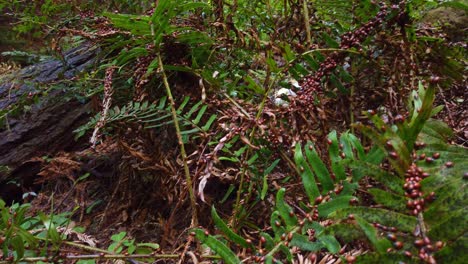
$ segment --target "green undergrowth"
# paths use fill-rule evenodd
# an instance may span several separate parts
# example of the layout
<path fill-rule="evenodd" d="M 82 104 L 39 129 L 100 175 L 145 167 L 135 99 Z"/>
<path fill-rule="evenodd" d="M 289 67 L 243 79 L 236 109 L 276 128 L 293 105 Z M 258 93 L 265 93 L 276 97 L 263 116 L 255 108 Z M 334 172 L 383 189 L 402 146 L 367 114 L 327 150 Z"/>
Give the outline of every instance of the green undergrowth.
<path fill-rule="evenodd" d="M 209 260 L 215 263 L 296 263 L 307 257 L 313 263 L 329 259 L 348 263 L 463 263 L 466 256 L 466 200 L 467 148 L 451 143 L 460 133 L 436 118 L 447 112 L 453 127 L 454 106 L 463 106 L 458 94 L 465 81 L 464 70 L 466 51 L 460 43 L 449 43 L 438 25 L 424 26 L 419 22 L 429 10 L 444 6 L 466 11 L 463 1 L 436 1 L 422 0 L 392 1 L 210 1 L 160 0 L 150 4 L 144 1 L 103 1 L 102 5 L 86 1 L 43 1 L 0 3 L 0 10 L 14 14 L 12 28 L 19 35 L 45 39 L 53 55 L 59 57 L 64 49 L 87 41 L 99 49 L 98 63 L 76 78 L 47 84 L 43 94 L 23 94 L 17 104 L 0 111 L 0 118 L 17 117 L 52 90 L 59 90 L 67 100 L 90 101 L 93 106 L 92 117 L 73 132 L 76 139 L 92 137 L 92 145 L 117 146 L 119 157 L 116 162 L 115 183 L 96 187 L 112 189 L 112 200 L 127 201 L 131 208 L 109 203 L 113 215 L 126 215 L 125 225 L 135 231 L 132 221 L 145 211 L 145 216 L 164 225 L 164 234 L 177 239 L 169 249 L 157 243 L 141 243 L 128 232 L 118 232 L 109 237 L 107 247 L 97 246 L 83 228 L 74 226 L 81 207 L 67 213 L 32 213 L 30 204 L 0 205 L 0 262 L 69 263 L 98 263 L 103 260 L 156 262 L 164 259 Z M 94 184 L 103 179 L 90 172 L 73 183 Z M 181 217 L 191 219 L 190 225 L 183 226 L 173 219 Z M 0 164 L 0 172 L 7 174 L 11 168 Z M 172 254 L 163 254 L 175 248 L 184 249 Z M 445 107 L 435 105 L 435 101 L 445 103 Z M 69 254 L 72 247 L 78 254 Z"/>
<path fill-rule="evenodd" d="M 302 254 L 309 252 L 328 252 L 336 255 L 345 244 L 361 241 L 369 245 L 371 252 L 357 257 L 357 263 L 391 262 L 397 260 L 412 263 L 434 259 L 442 262 L 463 263 L 466 235 L 466 180 L 464 175 L 468 166 L 465 157 L 468 153 L 465 148 L 447 144 L 447 140 L 451 135 L 451 130 L 441 122 L 429 118 L 440 110 L 432 107 L 435 89 L 434 85 L 424 89 L 422 85 L 411 96 L 409 107 L 410 113 L 405 120 L 395 124 L 386 124 L 376 115 L 368 114 L 374 126 L 358 124 L 357 128 L 371 138 L 375 147 L 367 151 L 353 134 L 345 133 L 338 139 L 336 131 L 328 135 L 329 150 L 329 162 L 322 161 L 311 142 L 296 145 L 294 157 L 308 201 L 299 202 L 292 199 L 285 200 L 285 188 L 280 189 L 276 196 L 275 209 L 271 215 L 271 225 L 267 232 L 261 232 L 256 240 L 242 238 L 226 225 L 212 207 L 212 216 L 220 235 L 212 236 L 200 229 L 195 230 L 196 237 L 224 259 L 228 263 L 238 263 L 239 259 L 231 248 L 238 247 L 253 250 L 252 257 L 255 261 L 270 263 L 291 262 L 293 258 L 293 247 L 299 248 Z M 417 166 L 428 175 L 421 182 L 421 196 L 425 202 L 420 212 L 412 213 L 412 206 L 407 206 L 408 201 L 417 201 L 417 197 L 405 195 L 404 184 L 410 166 Z M 366 191 L 372 196 L 373 206 L 358 200 L 356 196 L 360 190 L 358 182 L 365 178 L 374 180 L 379 183 Z M 427 251 L 425 258 L 417 257 L 425 247 Z M 355 261 L 345 254 L 340 257 L 349 262 Z M 424 239 L 431 241 L 425 245 L 418 245 Z M 324 220 L 331 220 L 330 224 L 324 224 Z"/>

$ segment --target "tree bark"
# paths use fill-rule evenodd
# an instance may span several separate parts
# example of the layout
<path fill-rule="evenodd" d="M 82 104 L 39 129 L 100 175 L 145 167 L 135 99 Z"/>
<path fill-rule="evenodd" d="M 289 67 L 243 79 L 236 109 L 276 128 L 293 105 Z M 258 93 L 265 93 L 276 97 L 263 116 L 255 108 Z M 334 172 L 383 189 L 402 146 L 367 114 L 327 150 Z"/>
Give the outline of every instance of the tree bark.
<path fill-rule="evenodd" d="M 0 117 L 4 115 L 1 121 L 0 134 L 0 190 L 3 183 L 16 175 L 18 171 L 24 171 L 24 166 L 29 167 L 33 170 L 39 170 L 38 166 L 32 165 L 28 162 L 31 158 L 46 155 L 52 155 L 57 152 L 71 149 L 77 146 L 72 131 L 85 122 L 89 116 L 90 103 L 84 102 L 79 102 L 67 88 L 54 89 L 45 96 L 43 96 L 33 103 L 31 97 L 53 83 L 66 79 L 70 79 L 93 66 L 96 61 L 99 48 L 88 43 L 65 52 L 62 60 L 56 59 L 32 65 L 7 76 L 0 76 Z M 27 105 L 30 100 L 27 113 L 13 115 L 9 114 L 3 115 L 10 109 L 19 106 Z"/>

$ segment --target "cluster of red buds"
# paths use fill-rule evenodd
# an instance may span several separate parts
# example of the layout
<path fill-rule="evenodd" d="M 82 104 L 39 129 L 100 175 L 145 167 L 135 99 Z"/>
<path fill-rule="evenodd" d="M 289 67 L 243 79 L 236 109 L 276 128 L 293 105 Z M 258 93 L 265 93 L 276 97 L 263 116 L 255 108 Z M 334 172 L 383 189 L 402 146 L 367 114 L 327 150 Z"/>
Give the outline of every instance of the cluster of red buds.
<path fill-rule="evenodd" d="M 423 197 L 423 193 L 421 190 L 421 181 L 430 175 L 426 172 L 425 172 L 419 167 L 413 162 L 405 174 L 405 182 L 404 187 L 406 195 L 409 199 L 407 203 L 407 208 L 410 209 L 413 215 L 417 215 L 423 211 L 425 203 L 434 200 L 435 196 L 433 192 L 425 198 Z"/>
<path fill-rule="evenodd" d="M 302 90 L 299 91 L 295 101 L 302 105 L 314 105 L 310 103 L 314 101 L 314 93 L 320 90 L 321 85 L 320 84 L 323 77 L 329 75 L 337 66 L 338 62 L 343 60 L 347 54 L 341 54 L 337 52 L 334 52 L 322 62 L 318 70 L 314 74 L 303 79 L 301 83 Z M 359 28 L 353 31 L 345 33 L 341 38 L 340 49 L 347 49 L 355 47 L 359 48 L 360 44 L 373 32 L 380 26 L 384 25 L 385 18 L 388 14 L 388 7 L 383 3 L 380 10 L 374 18 L 370 20 Z"/>
<path fill-rule="evenodd" d="M 443 247 L 443 243 L 442 241 L 438 241 L 434 243 L 431 243 L 431 240 L 427 237 L 423 237 L 423 238 L 415 240 L 414 245 L 419 249 L 418 256 L 420 259 L 427 263 L 433 264 L 437 263 L 432 253 L 436 251 L 441 249 Z M 405 255 L 411 257 L 411 252 L 407 251 L 405 251 Z"/>

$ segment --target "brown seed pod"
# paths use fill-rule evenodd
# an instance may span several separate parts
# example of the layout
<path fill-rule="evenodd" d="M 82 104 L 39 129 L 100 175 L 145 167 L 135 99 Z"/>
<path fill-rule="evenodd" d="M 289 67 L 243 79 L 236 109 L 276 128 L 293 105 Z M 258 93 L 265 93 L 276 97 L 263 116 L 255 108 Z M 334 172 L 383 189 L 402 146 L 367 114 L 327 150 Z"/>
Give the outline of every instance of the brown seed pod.
<path fill-rule="evenodd" d="M 426 157 L 425 161 L 427 162 L 425 163 L 431 163 L 435 160 L 431 157 Z"/>
<path fill-rule="evenodd" d="M 419 248 L 422 248 L 420 247 L 424 246 L 425 242 L 424 244 L 424 240 L 420 239 L 418 239 L 414 241 L 414 245 Z"/>
<path fill-rule="evenodd" d="M 388 239 L 392 241 L 396 241 L 397 239 L 396 235 L 392 233 L 389 233 L 387 236 Z"/>
<path fill-rule="evenodd" d="M 323 196 L 322 195 L 318 196 L 315 200 L 315 204 L 320 204 L 323 200 Z"/>
<path fill-rule="evenodd" d="M 449 168 L 453 167 L 454 165 L 455 164 L 451 161 L 447 161 L 445 164 L 446 167 Z"/>
<path fill-rule="evenodd" d="M 349 256 L 345 256 L 347 257 L 345 258 L 348 263 L 354 263 L 356 261 L 356 257 L 351 255 L 347 255 Z"/>
<path fill-rule="evenodd" d="M 423 240 L 425 244 L 426 245 L 430 245 L 431 243 L 430 239 L 428 237 L 424 237 Z"/>
<path fill-rule="evenodd" d="M 440 153 L 438 152 L 434 152 L 436 153 L 433 153 L 432 157 L 435 159 L 439 159 L 440 157 Z"/>
<path fill-rule="evenodd" d="M 403 242 L 399 241 L 397 241 L 393 244 L 396 249 L 402 249 L 403 247 Z"/>
<path fill-rule="evenodd" d="M 389 139 L 387 142 L 386 140 L 386 145 L 389 149 L 393 149 L 393 145 Z"/>

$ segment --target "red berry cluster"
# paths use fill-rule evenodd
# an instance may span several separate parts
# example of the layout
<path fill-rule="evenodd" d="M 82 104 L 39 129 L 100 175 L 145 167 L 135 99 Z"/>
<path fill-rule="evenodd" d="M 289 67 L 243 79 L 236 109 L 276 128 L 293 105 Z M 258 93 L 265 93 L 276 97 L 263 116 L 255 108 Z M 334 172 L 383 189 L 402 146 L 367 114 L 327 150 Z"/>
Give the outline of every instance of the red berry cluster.
<path fill-rule="evenodd" d="M 421 181 L 430 175 L 426 172 L 425 172 L 413 162 L 405 174 L 405 182 L 404 187 L 406 195 L 409 199 L 407 203 L 407 208 L 410 209 L 413 215 L 417 215 L 423 211 L 425 203 L 431 201 L 435 198 L 435 194 L 433 192 L 425 198 L 423 197 L 423 193 L 421 190 Z"/>
<path fill-rule="evenodd" d="M 302 80 L 301 85 L 302 89 L 296 98 L 299 104 L 306 106 L 311 106 L 314 99 L 314 93 L 320 90 L 321 79 L 331 73 L 336 68 L 338 61 L 340 61 L 347 55 L 334 52 L 320 64 L 319 69 L 311 76 L 309 76 Z M 380 26 L 384 24 L 384 20 L 388 13 L 387 5 L 383 4 L 380 10 L 374 18 L 370 20 L 359 28 L 351 32 L 348 32 L 341 36 L 341 40 L 340 49 L 348 49 L 352 47 L 359 47 L 362 42 L 376 29 Z"/>
<path fill-rule="evenodd" d="M 439 241 L 438 241 L 433 244 L 431 242 L 429 238 L 427 237 L 423 237 L 423 238 L 415 240 L 414 245 L 419 249 L 418 256 L 420 259 L 427 263 L 433 264 L 437 263 L 432 253 L 436 251 L 441 249 L 443 246 L 443 242 Z M 411 256 L 411 252 L 405 252 L 406 256 Z"/>

